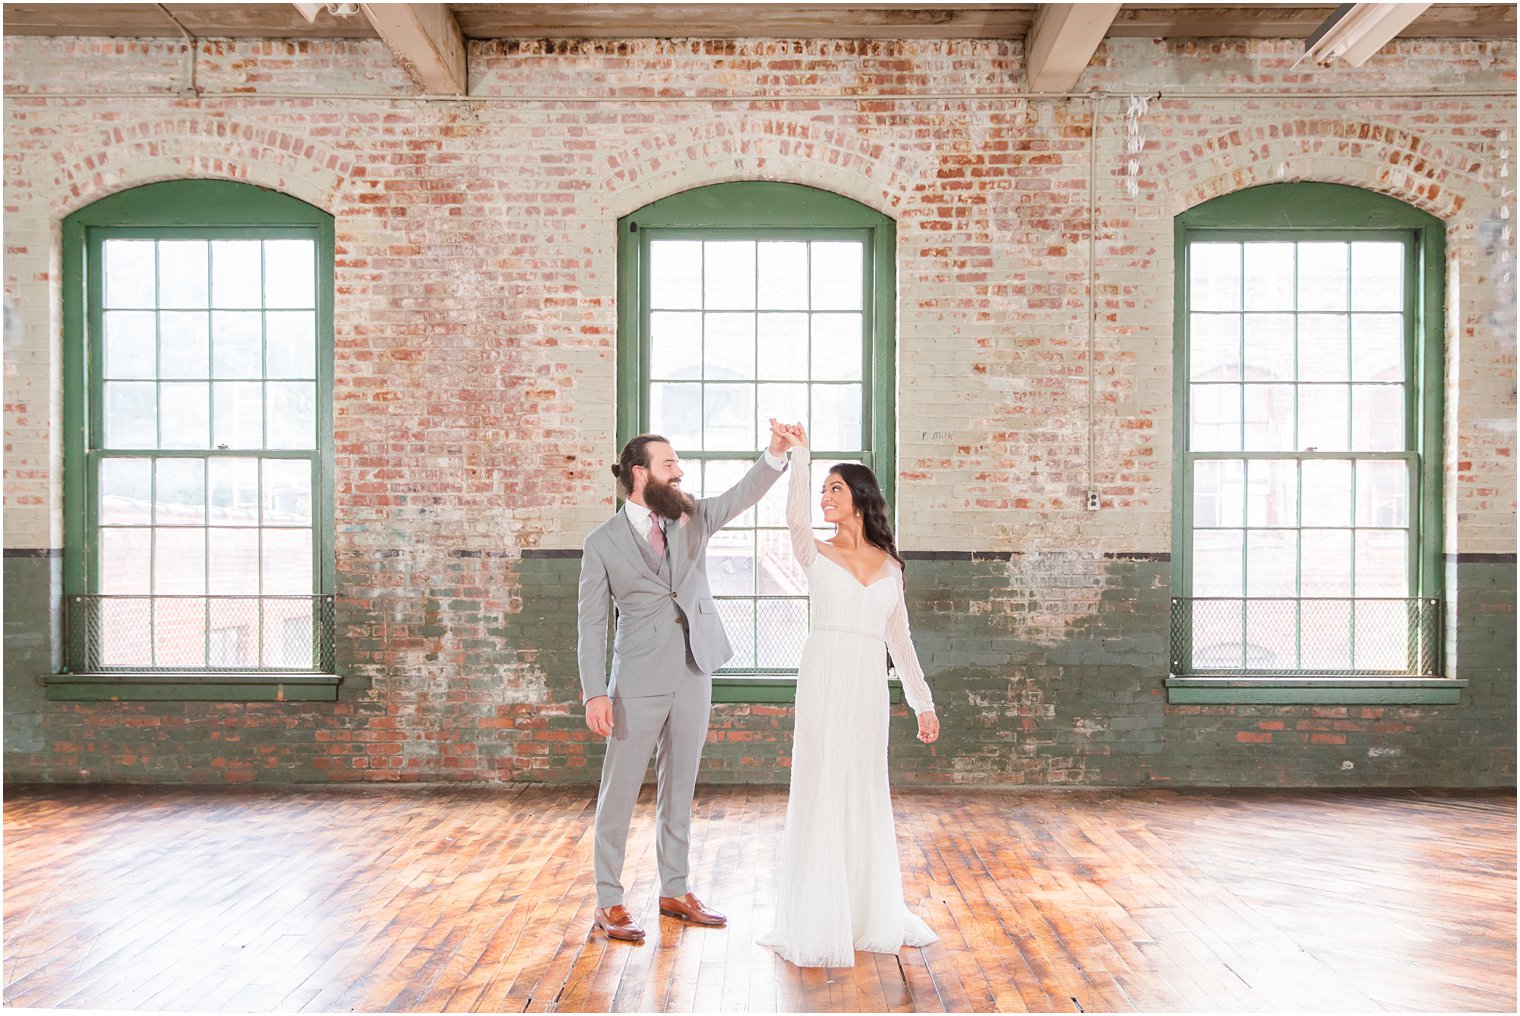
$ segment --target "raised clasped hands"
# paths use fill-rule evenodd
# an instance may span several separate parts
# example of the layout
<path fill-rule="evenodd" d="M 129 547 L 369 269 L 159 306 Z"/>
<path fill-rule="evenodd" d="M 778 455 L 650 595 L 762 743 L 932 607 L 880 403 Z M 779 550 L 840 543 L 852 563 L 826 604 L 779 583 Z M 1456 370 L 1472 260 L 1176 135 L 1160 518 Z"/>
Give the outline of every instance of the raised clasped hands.
<path fill-rule="evenodd" d="M 774 454 L 779 454 L 784 451 L 799 447 L 807 447 L 807 437 L 805 429 L 801 423 L 789 424 L 780 423 L 772 417 L 770 421 L 771 435 L 771 449 Z"/>
<path fill-rule="evenodd" d="M 918 715 L 918 739 L 926 744 L 934 743 L 939 735 L 939 723 L 935 711 L 928 711 Z"/>

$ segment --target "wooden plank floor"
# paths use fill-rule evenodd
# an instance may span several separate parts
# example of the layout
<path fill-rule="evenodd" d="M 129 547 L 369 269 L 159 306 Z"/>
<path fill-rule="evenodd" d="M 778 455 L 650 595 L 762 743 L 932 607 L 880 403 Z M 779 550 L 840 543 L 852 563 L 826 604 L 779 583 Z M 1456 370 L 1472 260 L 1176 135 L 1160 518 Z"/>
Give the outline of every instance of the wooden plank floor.
<path fill-rule="evenodd" d="M 4 807 L 4 1002 L 7 1006 L 190 1011 L 1303 1011 L 1516 1011 L 1516 812 L 1513 792 L 906 791 L 895 795 L 907 900 L 941 935 L 940 943 L 890 956 L 860 953 L 853 969 L 796 970 L 753 942 L 768 925 L 784 788 L 700 787 L 692 841 L 695 889 L 732 918 L 726 931 L 695 928 L 657 917 L 650 791 L 636 813 L 626 873 L 630 906 L 650 931 L 644 945 L 627 946 L 590 931 L 592 788 L 521 786 L 305 789 L 10 788 Z"/>

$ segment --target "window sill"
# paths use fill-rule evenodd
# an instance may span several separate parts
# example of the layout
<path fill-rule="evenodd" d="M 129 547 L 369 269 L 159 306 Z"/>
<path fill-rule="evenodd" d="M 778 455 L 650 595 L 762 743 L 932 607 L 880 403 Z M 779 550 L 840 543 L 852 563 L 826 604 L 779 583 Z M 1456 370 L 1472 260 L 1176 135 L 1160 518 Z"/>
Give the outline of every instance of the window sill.
<path fill-rule="evenodd" d="M 46 675 L 44 681 L 46 698 L 51 701 L 336 701 L 340 675 L 312 672 L 114 672 L 104 673 Z"/>
<path fill-rule="evenodd" d="M 730 675 L 714 675 L 712 683 L 712 703 L 721 704 L 790 704 L 795 702 L 796 682 L 794 678 L 736 674 Z M 890 704 L 895 705 L 901 704 L 904 700 L 900 681 L 893 679 L 888 682 Z"/>
<path fill-rule="evenodd" d="M 1210 677 L 1169 674 L 1165 682 L 1169 704 L 1354 704 L 1377 705 L 1402 704 L 1454 704 L 1460 702 L 1461 690 L 1467 686 L 1467 680 L 1445 678 L 1320 676 L 1298 675 L 1278 677 Z"/>

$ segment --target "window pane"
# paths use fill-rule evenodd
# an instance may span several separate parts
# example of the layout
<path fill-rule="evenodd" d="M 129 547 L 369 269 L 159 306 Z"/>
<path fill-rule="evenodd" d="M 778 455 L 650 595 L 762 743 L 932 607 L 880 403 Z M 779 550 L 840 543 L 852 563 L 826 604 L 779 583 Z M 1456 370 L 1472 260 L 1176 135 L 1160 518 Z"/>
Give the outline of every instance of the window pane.
<path fill-rule="evenodd" d="M 709 542 L 707 554 L 709 583 L 714 595 L 723 596 L 731 595 L 750 596 L 755 592 L 755 530 L 732 527 L 718 531 Z"/>
<path fill-rule="evenodd" d="M 1247 501 L 1247 524 L 1253 527 L 1293 527 L 1298 525 L 1298 462 L 1294 460 L 1252 460 L 1248 464 L 1249 487 Z"/>
<path fill-rule="evenodd" d="M 161 447 L 176 449 L 204 449 L 209 447 L 209 385 L 205 382 L 166 382 L 160 386 L 160 419 Z"/>
<path fill-rule="evenodd" d="M 755 318 L 753 314 L 709 313 L 704 316 L 704 374 L 707 379 L 724 381 L 753 379 L 755 375 Z"/>
<path fill-rule="evenodd" d="M 808 314 L 760 314 L 757 323 L 757 343 L 759 352 L 758 371 L 760 377 L 779 380 L 807 380 L 809 368 L 809 347 Z"/>
<path fill-rule="evenodd" d="M 210 506 L 209 520 L 210 525 L 247 526 L 256 525 L 258 521 L 258 464 L 256 460 L 241 458 L 210 458 L 207 465 Z"/>
<path fill-rule="evenodd" d="M 262 287 L 261 244 L 255 240 L 219 240 L 211 242 L 212 276 L 212 307 L 226 309 L 259 307 Z"/>
<path fill-rule="evenodd" d="M 861 379 L 863 350 L 863 320 L 860 314 L 813 314 L 811 318 L 811 367 L 813 380 L 855 381 Z"/>
<path fill-rule="evenodd" d="M 150 240 L 120 240 L 111 239 L 102 242 L 103 276 L 103 306 L 111 309 L 134 308 L 153 308 L 155 304 L 155 242 Z"/>
<path fill-rule="evenodd" d="M 143 524 L 149 521 L 151 486 L 150 462 L 146 459 L 108 459 L 101 460 L 99 476 L 99 521 L 101 525 L 124 524 Z"/>
<path fill-rule="evenodd" d="M 1352 301 L 1354 310 L 1373 310 L 1402 311 L 1404 304 L 1404 248 L 1402 243 L 1382 241 L 1361 241 L 1352 244 Z"/>
<path fill-rule="evenodd" d="M 1357 526 L 1400 527 L 1408 525 L 1410 488 L 1407 462 L 1386 461 L 1363 461 L 1356 463 L 1356 522 Z"/>
<path fill-rule="evenodd" d="M 1312 670 L 1346 670 L 1351 668 L 1351 604 L 1346 602 L 1321 602 L 1302 604 L 1301 667 Z"/>
<path fill-rule="evenodd" d="M 1244 613 L 1242 602 L 1195 604 L 1192 617 L 1193 659 L 1191 663 L 1193 669 L 1202 670 L 1227 668 L 1240 670 L 1245 664 L 1245 648 L 1243 640 Z"/>
<path fill-rule="evenodd" d="M 1280 530 L 1250 530 L 1247 535 L 1246 595 L 1253 597 L 1292 597 L 1298 595 L 1297 569 L 1298 561 L 1298 531 Z"/>
<path fill-rule="evenodd" d="M 860 310 L 863 287 L 862 260 L 862 244 L 858 242 L 812 242 L 811 247 L 811 309 L 816 310 Z"/>
<path fill-rule="evenodd" d="M 755 601 L 749 598 L 718 601 L 719 617 L 728 633 L 735 655 L 725 666 L 724 670 L 740 670 L 755 667 L 755 618 L 754 613 Z"/>
<path fill-rule="evenodd" d="M 1244 522 L 1244 462 L 1237 460 L 1200 460 L 1195 463 L 1193 476 L 1194 496 L 1194 525 L 1200 528 L 1221 527 L 1241 527 Z"/>
<path fill-rule="evenodd" d="M 264 665 L 269 667 L 311 669 L 315 667 L 313 620 L 309 603 L 300 601 L 271 601 L 264 606 Z"/>
<path fill-rule="evenodd" d="M 1342 597 L 1351 595 L 1352 543 L 1352 532 L 1348 530 L 1304 530 L 1301 534 L 1302 553 L 1301 558 L 1301 595 L 1305 597 Z"/>
<path fill-rule="evenodd" d="M 1348 309 L 1348 244 L 1340 242 L 1305 242 L 1298 245 L 1299 272 L 1298 308 L 1301 312 L 1316 311 L 1342 311 Z"/>
<path fill-rule="evenodd" d="M 291 382 L 269 382 L 265 387 L 268 421 L 268 440 L 266 448 L 309 449 L 315 447 L 315 383 L 307 381 Z"/>
<path fill-rule="evenodd" d="M 1291 599 L 1246 602 L 1244 609 L 1246 626 L 1246 667 L 1255 670 L 1269 670 L 1296 667 L 1299 604 Z"/>
<path fill-rule="evenodd" d="M 1408 606 L 1401 602 L 1360 601 L 1353 605 L 1355 627 L 1354 664 L 1358 670 L 1384 670 L 1407 671 L 1413 662 L 1409 658 L 1408 633 L 1411 627 Z"/>
<path fill-rule="evenodd" d="M 650 307 L 657 309 L 700 309 L 702 305 L 702 243 L 698 241 L 653 241 L 650 245 Z"/>
<path fill-rule="evenodd" d="M 654 382 L 650 384 L 650 425 L 653 432 L 665 436 L 677 450 L 701 450 L 702 386 L 696 383 L 675 384 Z"/>
<path fill-rule="evenodd" d="M 1291 311 L 1295 309 L 1295 247 L 1293 243 L 1253 242 L 1244 245 L 1244 306 L 1246 310 L 1267 311 Z"/>
<path fill-rule="evenodd" d="M 763 309 L 807 310 L 809 290 L 808 245 L 803 242 L 762 242 L 757 245 L 758 261 L 758 306 Z"/>
<path fill-rule="evenodd" d="M 1352 361 L 1353 379 L 1361 381 L 1404 381 L 1404 327 L 1402 315 L 1384 314 L 1359 314 L 1352 317 Z"/>
<path fill-rule="evenodd" d="M 257 626 L 257 604 L 250 600 L 213 601 L 209 604 L 208 629 L 208 656 L 210 666 L 248 668 L 258 666 L 259 632 Z"/>
<path fill-rule="evenodd" d="M 262 463 L 263 477 L 262 524 L 266 526 L 309 526 L 311 522 L 311 463 L 305 460 L 265 459 Z"/>
<path fill-rule="evenodd" d="M 1241 451 L 1241 386 L 1232 384 L 1193 384 L 1191 388 L 1190 408 L 1191 416 L 1189 446 L 1196 451 Z"/>
<path fill-rule="evenodd" d="M 151 382 L 108 382 L 103 383 L 104 447 L 119 449 L 151 449 L 157 447 L 157 424 L 155 394 L 156 385 Z"/>
<path fill-rule="evenodd" d="M 1348 420 L 1349 410 L 1347 385 L 1299 385 L 1299 429 L 1298 442 L 1300 450 L 1342 451 L 1348 448 Z"/>
<path fill-rule="evenodd" d="M 1192 592 L 1195 597 L 1237 597 L 1243 595 L 1243 533 L 1239 530 L 1196 530 L 1193 537 L 1192 580 Z"/>
<path fill-rule="evenodd" d="M 759 547 L 758 592 L 762 595 L 806 596 L 808 592 L 806 578 L 793 553 L 789 534 L 785 531 L 763 531 L 759 534 Z"/>
<path fill-rule="evenodd" d="M 762 600 L 756 603 L 757 653 L 757 665 L 763 668 L 796 668 L 799 664 L 808 629 L 808 603 L 802 599 Z"/>
<path fill-rule="evenodd" d="M 1237 311 L 1242 307 L 1241 278 L 1241 245 L 1236 243 L 1194 243 L 1189 244 L 1189 283 L 1188 304 L 1192 311 Z"/>
<path fill-rule="evenodd" d="M 1359 385 L 1350 385 L 1352 393 L 1352 449 L 1360 451 L 1400 451 L 1405 449 L 1404 390 L 1403 385 Z"/>
<path fill-rule="evenodd" d="M 219 312 L 212 314 L 213 342 L 213 376 L 217 378 L 260 378 L 262 370 L 262 315 L 254 312 Z"/>
<path fill-rule="evenodd" d="M 809 433 L 811 448 L 824 451 L 836 450 L 843 451 L 861 448 L 863 440 L 861 412 L 861 388 L 857 385 L 816 385 L 812 386 L 811 422 Z"/>
<path fill-rule="evenodd" d="M 756 524 L 762 526 L 785 527 L 786 489 L 788 485 L 786 478 L 782 476 L 766 493 L 756 507 L 758 516 Z"/>
<path fill-rule="evenodd" d="M 134 311 L 108 311 L 103 314 L 103 371 L 106 378 L 151 378 L 155 376 L 156 315 L 150 312 Z"/>
<path fill-rule="evenodd" d="M 1298 317 L 1299 339 L 1299 381 L 1342 381 L 1349 379 L 1348 315 L 1305 314 Z"/>
<path fill-rule="evenodd" d="M 1293 385 L 1252 384 L 1244 386 L 1245 415 L 1244 438 L 1246 451 L 1289 451 L 1294 449 L 1295 390 Z"/>
<path fill-rule="evenodd" d="M 1193 313 L 1190 319 L 1189 344 L 1189 369 L 1191 379 L 1195 381 L 1239 380 L 1241 375 L 1241 318 L 1239 314 Z"/>
<path fill-rule="evenodd" d="M 205 240 L 163 240 L 158 245 L 159 267 L 159 295 L 158 304 L 161 308 L 202 309 L 208 307 L 208 248 Z"/>
<path fill-rule="evenodd" d="M 156 532 L 154 552 L 154 593 L 161 595 L 200 595 L 205 593 L 206 577 L 205 547 L 207 530 L 198 528 L 161 528 Z"/>
<path fill-rule="evenodd" d="M 154 521 L 160 526 L 199 526 L 205 524 L 205 461 L 200 459 L 167 458 L 155 460 L 156 488 Z"/>
<path fill-rule="evenodd" d="M 311 534 L 310 529 L 264 529 L 262 533 L 263 593 L 267 595 L 284 594 L 311 594 L 313 580 Z"/>
<path fill-rule="evenodd" d="M 218 448 L 246 449 L 263 447 L 263 385 L 258 382 L 214 382 L 213 387 L 214 413 L 214 442 Z"/>
<path fill-rule="evenodd" d="M 1295 356 L 1296 329 L 1294 316 L 1283 314 L 1247 314 L 1244 319 L 1244 334 L 1245 379 L 1256 381 L 1269 381 L 1273 380 L 1292 381 L 1296 379 Z"/>
<path fill-rule="evenodd" d="M 728 460 L 711 460 L 703 463 L 700 497 L 712 497 L 723 493 L 730 489 L 744 477 L 753 464 L 753 459 L 730 459 Z M 749 509 L 739 515 L 729 524 L 729 528 L 749 527 L 754 525 L 755 518 L 754 509 Z"/>
<path fill-rule="evenodd" d="M 748 384 L 706 384 L 704 388 L 703 436 L 705 450 L 749 450 L 758 448 L 754 427 L 755 409 L 754 402 L 755 386 Z"/>
<path fill-rule="evenodd" d="M 652 312 L 650 316 L 650 365 L 651 377 L 657 379 L 694 379 L 701 377 L 702 363 L 702 314 L 695 312 Z"/>
<path fill-rule="evenodd" d="M 1407 529 L 1366 529 L 1357 531 L 1355 535 L 1356 562 L 1355 595 L 1363 597 L 1405 597 L 1410 595 L 1409 582 L 1409 550 Z M 1401 624 L 1396 630 L 1402 633 L 1407 626 Z"/>
<path fill-rule="evenodd" d="M 749 310 L 755 308 L 755 244 L 750 241 L 710 241 L 704 243 L 703 290 L 703 304 L 706 309 L 738 309 Z"/>
<path fill-rule="evenodd" d="M 1302 526 L 1331 527 L 1350 526 L 1351 522 L 1352 488 L 1352 464 L 1344 460 L 1309 460 L 1302 463 Z"/>
<path fill-rule="evenodd" d="M 271 312 L 266 315 L 266 357 L 265 376 L 272 378 L 296 378 L 311 379 L 316 377 L 315 362 L 315 313 L 307 311 Z"/>
<path fill-rule="evenodd" d="M 264 306 L 274 308 L 315 308 L 315 244 L 309 240 L 264 240 L 265 267 Z"/>
<path fill-rule="evenodd" d="M 260 564 L 259 559 L 259 530 L 253 529 L 212 528 L 206 530 L 209 544 L 209 572 L 208 592 L 212 594 L 257 594 L 259 589 Z"/>
<path fill-rule="evenodd" d="M 182 378 L 205 379 L 209 377 L 209 316 L 205 311 L 191 312 L 165 312 L 159 316 L 160 376 L 164 378 Z"/>
<path fill-rule="evenodd" d="M 113 527 L 99 529 L 100 562 L 99 593 L 108 595 L 145 594 L 150 593 L 152 529 Z"/>
<path fill-rule="evenodd" d="M 794 423 L 808 419 L 808 386 L 804 384 L 759 384 L 756 404 L 756 432 L 759 443 L 764 445 L 769 443 L 769 420 L 773 418 L 783 423 Z"/>
<path fill-rule="evenodd" d="M 151 648 L 146 637 L 152 626 L 152 605 L 147 599 L 142 600 L 108 601 L 101 604 L 101 662 L 105 667 L 151 666 Z"/>
<path fill-rule="evenodd" d="M 206 641 L 207 603 L 203 600 L 157 599 L 153 604 L 154 655 L 155 665 L 162 667 L 201 667 L 205 665 Z"/>

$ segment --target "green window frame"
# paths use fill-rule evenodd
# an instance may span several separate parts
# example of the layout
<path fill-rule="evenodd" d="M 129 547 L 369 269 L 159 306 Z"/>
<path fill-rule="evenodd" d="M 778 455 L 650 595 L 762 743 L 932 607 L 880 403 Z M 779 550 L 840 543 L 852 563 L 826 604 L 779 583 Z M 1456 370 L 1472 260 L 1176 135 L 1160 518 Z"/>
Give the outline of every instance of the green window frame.
<path fill-rule="evenodd" d="M 58 699 L 162 698 L 311 700 L 335 698 L 333 467 L 333 218 L 299 199 L 245 183 L 197 179 L 143 185 L 100 200 L 66 217 L 62 232 L 64 339 L 64 673 L 47 678 L 47 696 Z M 147 561 L 141 580 L 123 581 L 119 561 Z M 107 542 L 131 552 L 105 554 Z"/>
<path fill-rule="evenodd" d="M 655 362 L 652 338 L 661 309 L 651 291 L 656 243 L 702 245 L 700 258 L 714 257 L 712 243 L 805 244 L 810 253 L 831 242 L 861 245 L 862 292 L 858 306 L 847 312 L 860 316 L 860 372 L 848 385 L 860 391 L 859 442 L 816 444 L 817 466 L 841 460 L 861 461 L 875 471 L 891 504 L 895 475 L 894 444 L 895 224 L 890 218 L 851 199 L 817 188 L 777 182 L 737 182 L 707 186 L 665 197 L 618 221 L 618 444 L 658 427 L 660 411 L 652 407 L 652 391 L 663 398 L 685 383 L 697 397 L 701 418 L 710 415 L 706 400 L 712 383 L 705 344 L 699 356 L 701 375 L 677 374 Z M 759 547 L 782 547 L 778 554 L 789 555 L 785 541 L 783 480 L 758 508 L 732 523 L 733 536 L 752 531 L 756 553 L 751 594 L 716 595 L 738 653 L 734 664 L 715 673 L 714 702 L 787 702 L 794 698 L 796 666 L 766 665 L 762 632 L 766 610 L 796 607 L 775 601 L 800 601 L 805 618 L 806 594 L 768 597 L 761 590 Z M 804 378 L 767 376 L 764 298 L 750 308 L 757 323 L 755 376 L 738 386 L 753 385 L 751 411 L 760 419 L 786 410 L 766 405 L 767 383 L 820 395 L 830 382 L 814 373 L 816 337 L 829 311 L 810 302 L 806 305 L 809 367 Z M 686 465 L 690 488 L 698 488 L 715 462 L 732 472 L 737 459 L 751 460 L 769 439 L 757 426 L 754 445 L 740 448 L 730 439 L 722 449 L 708 451 L 705 424 L 699 421 L 699 441 L 669 435 Z M 716 310 L 705 295 L 681 313 L 701 312 L 702 342 L 709 342 Z M 708 495 L 726 487 L 726 473 L 713 479 Z M 763 290 L 756 267 L 756 292 Z"/>
<path fill-rule="evenodd" d="M 1441 485 L 1445 231 L 1442 221 L 1391 197 L 1339 184 L 1291 183 L 1254 187 L 1207 202 L 1176 217 L 1173 564 L 1169 699 L 1175 702 L 1454 701 L 1459 683 L 1441 677 Z M 1405 575 L 1390 566 L 1403 540 Z M 1400 412 L 1403 426 L 1375 424 Z"/>

